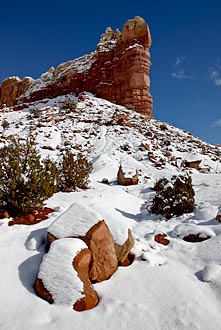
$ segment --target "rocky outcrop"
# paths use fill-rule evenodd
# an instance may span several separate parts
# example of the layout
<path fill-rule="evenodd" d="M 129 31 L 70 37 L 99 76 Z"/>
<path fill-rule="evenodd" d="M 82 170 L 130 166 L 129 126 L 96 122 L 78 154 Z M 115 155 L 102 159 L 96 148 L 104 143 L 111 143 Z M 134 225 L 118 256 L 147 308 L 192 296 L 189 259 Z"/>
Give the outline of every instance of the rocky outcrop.
<path fill-rule="evenodd" d="M 33 79 L 29 77 L 25 77 L 22 81 L 19 77 L 9 77 L 3 81 L 0 87 L 0 106 L 3 106 L 4 104 L 8 106 L 12 106 L 16 104 L 18 100 L 19 97 L 25 93 L 28 88 L 29 88 L 33 81 Z"/>
<path fill-rule="evenodd" d="M 141 17 L 136 16 L 135 18 L 127 21 L 123 27 L 122 33 L 118 29 L 114 32 L 111 28 L 107 28 L 96 48 L 95 52 L 72 61 L 59 65 L 56 69 L 52 68 L 32 83 L 27 91 L 27 85 L 22 93 L 17 93 L 17 86 L 13 92 L 5 93 L 6 88 L 4 81 L 1 87 L 1 95 L 0 104 L 5 103 L 8 105 L 14 105 L 18 103 L 34 101 L 42 99 L 47 97 L 51 98 L 72 92 L 77 92 L 86 91 L 91 92 L 100 97 L 108 100 L 114 103 L 127 106 L 152 118 L 152 98 L 149 91 L 150 85 L 149 70 L 151 65 L 149 49 L 151 45 L 151 39 L 149 27 Z M 19 101 L 16 99 L 20 96 Z"/>

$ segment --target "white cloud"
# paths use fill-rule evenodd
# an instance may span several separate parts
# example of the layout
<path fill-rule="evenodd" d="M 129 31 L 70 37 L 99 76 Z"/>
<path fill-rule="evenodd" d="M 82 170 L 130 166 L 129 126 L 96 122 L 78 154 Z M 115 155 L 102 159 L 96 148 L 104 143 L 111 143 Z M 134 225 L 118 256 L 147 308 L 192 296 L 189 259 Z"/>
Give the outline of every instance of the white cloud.
<path fill-rule="evenodd" d="M 210 74 L 210 79 L 213 80 L 215 80 L 218 76 L 219 78 L 219 71 L 215 69 L 211 69 Z"/>
<path fill-rule="evenodd" d="M 195 77 L 186 74 L 185 70 L 183 69 L 181 69 L 175 72 L 172 72 L 171 75 L 173 78 L 180 79 L 180 80 L 183 79 L 192 79 Z"/>
<path fill-rule="evenodd" d="M 221 127 L 221 119 L 217 119 L 217 120 L 213 122 L 211 126 L 214 127 Z"/>
<path fill-rule="evenodd" d="M 221 86 L 221 69 L 220 65 L 217 64 L 215 67 L 211 68 L 210 67 L 209 74 L 209 79 L 217 86 Z"/>
<path fill-rule="evenodd" d="M 184 56 L 181 57 L 176 57 L 176 59 L 172 67 L 173 68 L 173 72 L 171 74 L 172 77 L 180 80 L 185 79 L 192 79 L 195 77 L 192 75 L 187 74 L 185 68 L 184 70 L 183 66 L 186 66 L 186 57 Z"/>
<path fill-rule="evenodd" d="M 216 86 L 221 86 L 221 78 L 217 79 L 216 78 L 214 82 Z"/>
<path fill-rule="evenodd" d="M 175 68 L 181 64 L 181 63 L 185 61 L 185 57 L 183 56 L 181 57 L 176 57 L 176 60 L 174 64 L 173 63 L 173 68 Z"/>

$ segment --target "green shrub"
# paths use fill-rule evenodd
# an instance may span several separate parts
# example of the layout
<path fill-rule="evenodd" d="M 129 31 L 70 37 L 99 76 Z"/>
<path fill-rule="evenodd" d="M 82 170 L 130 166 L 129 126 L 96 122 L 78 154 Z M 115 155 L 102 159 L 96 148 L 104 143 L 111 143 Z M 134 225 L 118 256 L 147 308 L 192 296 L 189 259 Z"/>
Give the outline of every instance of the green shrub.
<path fill-rule="evenodd" d="M 3 129 L 5 129 L 9 128 L 10 125 L 9 122 L 5 119 L 2 120 L 2 125 Z"/>
<path fill-rule="evenodd" d="M 28 117 L 29 120 L 34 119 L 40 119 L 42 115 L 42 111 L 41 110 L 36 108 L 31 108 L 33 109 L 30 109 Z"/>
<path fill-rule="evenodd" d="M 59 111 L 60 114 L 66 114 L 71 112 L 75 112 L 77 108 L 77 102 L 76 102 L 72 100 L 70 99 L 72 98 L 67 98 L 61 107 Z"/>
<path fill-rule="evenodd" d="M 59 190 L 63 192 L 68 192 L 77 190 L 77 188 L 84 189 L 88 188 L 88 178 L 90 173 L 92 169 L 92 163 L 87 160 L 82 154 L 79 154 L 76 158 L 74 155 L 70 150 L 66 149 L 64 153 L 63 157 L 59 164 Z"/>
<path fill-rule="evenodd" d="M 166 178 L 163 178 L 156 182 L 154 189 L 156 191 L 156 195 L 152 202 L 152 204 L 150 208 L 150 212 L 156 214 L 160 214 L 164 216 L 164 217 L 168 219 L 175 215 L 178 216 L 184 213 L 188 213 L 193 211 L 194 207 L 194 196 L 195 194 L 192 185 L 192 180 L 190 176 L 178 175 L 180 176 L 173 176 L 170 180 Z"/>
<path fill-rule="evenodd" d="M 53 195 L 53 193 L 57 191 L 57 182 L 56 184 L 57 173 L 56 166 L 53 161 L 46 159 L 41 163 L 41 158 L 39 153 L 35 146 L 34 138 L 30 134 L 27 138 L 25 142 L 21 143 L 20 139 L 13 138 L 10 144 L 0 149 L 0 197 L 3 204 L 4 202 L 11 216 L 24 215 L 30 212 L 34 208 L 42 205 L 45 199 Z"/>

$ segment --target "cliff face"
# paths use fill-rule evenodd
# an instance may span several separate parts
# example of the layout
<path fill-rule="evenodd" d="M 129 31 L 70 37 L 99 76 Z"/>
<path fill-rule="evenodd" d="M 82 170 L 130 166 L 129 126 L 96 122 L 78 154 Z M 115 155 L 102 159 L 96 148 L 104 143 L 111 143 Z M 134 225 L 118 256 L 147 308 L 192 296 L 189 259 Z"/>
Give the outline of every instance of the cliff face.
<path fill-rule="evenodd" d="M 96 48 L 95 52 L 81 57 L 72 61 L 59 65 L 56 69 L 52 68 L 38 79 L 33 81 L 29 80 L 28 83 L 22 83 L 25 78 L 21 81 L 17 79 L 11 78 L 6 79 L 2 84 L 0 90 L 0 103 L 5 104 L 9 106 L 32 101 L 40 100 L 44 98 L 51 98 L 68 93 L 86 91 L 93 93 L 100 97 L 121 105 L 129 106 L 138 112 L 145 114 L 152 118 L 152 98 L 149 91 L 150 86 L 149 71 L 151 63 L 150 58 L 149 49 L 151 45 L 151 38 L 148 26 L 141 17 L 136 17 L 126 22 L 121 33 L 118 29 L 114 32 L 111 28 L 107 28 Z"/>

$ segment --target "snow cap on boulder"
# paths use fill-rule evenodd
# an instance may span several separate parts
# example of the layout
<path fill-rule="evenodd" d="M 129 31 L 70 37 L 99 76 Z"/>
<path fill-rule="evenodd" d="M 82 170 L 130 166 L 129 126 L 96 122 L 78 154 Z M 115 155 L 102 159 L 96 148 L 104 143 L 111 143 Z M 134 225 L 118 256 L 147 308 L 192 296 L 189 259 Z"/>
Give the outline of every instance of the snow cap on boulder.
<path fill-rule="evenodd" d="M 50 225 L 48 229 L 48 233 L 52 234 L 55 238 L 74 237 L 81 237 L 85 235 L 90 229 L 92 227 L 100 221 L 104 219 L 95 211 L 88 207 L 83 204 L 75 202 Z"/>

